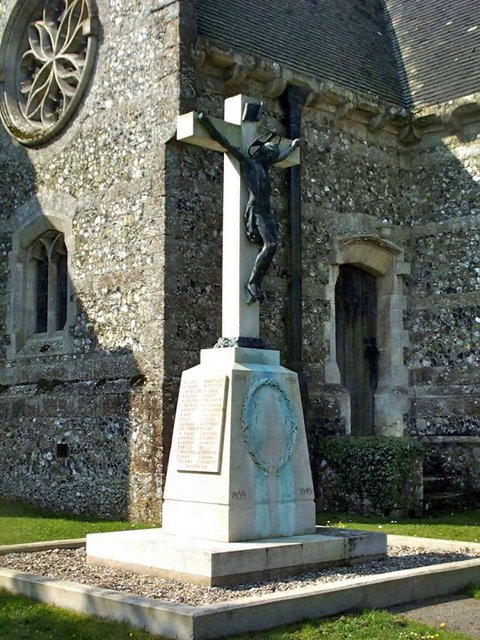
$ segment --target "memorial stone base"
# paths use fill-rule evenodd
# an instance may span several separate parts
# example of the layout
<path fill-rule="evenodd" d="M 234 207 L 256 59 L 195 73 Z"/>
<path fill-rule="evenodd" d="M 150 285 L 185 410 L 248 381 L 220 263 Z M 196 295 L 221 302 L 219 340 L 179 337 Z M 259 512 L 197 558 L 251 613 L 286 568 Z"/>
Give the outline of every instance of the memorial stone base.
<path fill-rule="evenodd" d="M 202 350 L 200 365 L 183 372 L 165 488 L 163 511 L 163 528 L 166 533 L 191 537 L 193 525 L 195 537 L 228 542 L 307 534 L 315 531 L 314 497 L 297 374 L 281 366 L 278 351 L 240 348 Z"/>
<path fill-rule="evenodd" d="M 183 372 L 166 482 L 162 529 L 88 535 L 87 540 L 88 562 L 181 579 L 208 585 L 219 585 L 298 574 L 328 565 L 343 564 L 383 556 L 386 551 L 386 535 L 361 532 L 341 532 L 337 529 L 315 528 L 314 497 L 297 374 L 280 365 L 278 351 L 240 348 L 202 350 L 200 365 Z"/>
<path fill-rule="evenodd" d="M 220 542 L 167 534 L 160 529 L 94 534 L 87 535 L 87 563 L 112 567 L 122 570 L 163 577 L 208 586 L 219 586 L 286 577 L 314 571 L 324 567 L 351 564 L 377 559 L 386 556 L 386 534 L 321 527 L 317 527 L 315 534 L 242 542 Z M 192 523 L 191 536 L 195 536 L 202 523 Z"/>

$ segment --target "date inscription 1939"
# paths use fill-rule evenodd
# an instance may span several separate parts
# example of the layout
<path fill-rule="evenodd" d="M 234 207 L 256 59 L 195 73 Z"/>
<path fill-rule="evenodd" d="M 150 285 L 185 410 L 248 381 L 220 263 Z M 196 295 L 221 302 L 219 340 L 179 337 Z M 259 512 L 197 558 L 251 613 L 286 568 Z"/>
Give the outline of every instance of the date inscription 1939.
<path fill-rule="evenodd" d="M 232 499 L 235 500 L 246 500 L 247 496 L 247 494 L 245 490 L 243 489 L 239 489 L 241 490 L 232 491 Z"/>

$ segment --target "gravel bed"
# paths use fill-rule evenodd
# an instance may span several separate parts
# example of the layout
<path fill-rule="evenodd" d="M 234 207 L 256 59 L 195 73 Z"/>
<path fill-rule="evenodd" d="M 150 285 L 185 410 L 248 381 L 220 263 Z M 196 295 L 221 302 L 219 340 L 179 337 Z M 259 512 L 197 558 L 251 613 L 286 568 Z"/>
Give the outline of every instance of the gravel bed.
<path fill-rule="evenodd" d="M 264 581 L 226 587 L 205 587 L 157 577 L 137 574 L 110 568 L 87 565 L 85 549 L 67 550 L 56 550 L 18 554 L 11 554 L 0 557 L 0 566 L 25 572 L 114 590 L 175 603 L 181 603 L 196 606 L 227 601 L 250 596 L 258 596 L 332 582 L 400 570 L 471 559 L 480 556 L 468 550 L 464 553 L 441 550 L 427 550 L 421 547 L 391 546 L 387 558 L 347 567 L 336 567 L 302 574 L 294 577 Z"/>

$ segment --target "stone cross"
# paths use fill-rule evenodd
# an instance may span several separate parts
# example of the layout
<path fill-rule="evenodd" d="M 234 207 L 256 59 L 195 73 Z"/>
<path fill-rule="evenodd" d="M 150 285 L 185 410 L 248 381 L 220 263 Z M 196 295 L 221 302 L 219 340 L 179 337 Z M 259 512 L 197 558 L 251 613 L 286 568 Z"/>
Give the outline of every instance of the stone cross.
<path fill-rule="evenodd" d="M 248 240 L 245 231 L 244 213 L 249 194 L 241 175 L 240 164 L 223 146 L 213 139 L 199 121 L 195 111 L 177 117 L 177 139 L 201 147 L 224 152 L 223 239 L 222 282 L 222 336 L 226 338 L 259 338 L 259 304 L 248 304 L 244 287 L 247 283 L 258 253 L 258 246 Z M 258 129 L 258 122 L 244 117 L 246 104 L 254 104 L 258 102 L 241 94 L 224 100 L 224 119 L 210 118 L 215 127 L 231 144 L 247 154 L 251 144 L 262 134 Z M 288 157 L 275 165 L 279 167 L 292 167 L 300 163 L 299 149 L 295 149 Z M 279 146 L 281 152 L 291 146 L 291 141 L 285 138 L 280 138 Z"/>

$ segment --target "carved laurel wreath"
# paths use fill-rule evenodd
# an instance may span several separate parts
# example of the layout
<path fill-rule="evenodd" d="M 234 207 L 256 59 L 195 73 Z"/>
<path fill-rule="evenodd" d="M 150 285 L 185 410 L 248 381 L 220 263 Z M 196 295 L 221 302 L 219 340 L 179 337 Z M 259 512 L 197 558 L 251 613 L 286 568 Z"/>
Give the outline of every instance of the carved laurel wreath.
<path fill-rule="evenodd" d="M 96 50 L 96 20 L 90 0 L 19 0 L 9 20 L 2 45 L 0 62 L 3 68 L 4 82 L 1 115 L 11 134 L 25 144 L 38 144 L 50 138 L 65 125 L 76 106 L 86 85 Z"/>
<path fill-rule="evenodd" d="M 267 476 L 273 473 L 278 474 L 281 469 L 287 464 L 293 452 L 295 446 L 298 429 L 298 425 L 293 407 L 287 394 L 280 384 L 275 380 L 271 378 L 258 378 L 250 387 L 244 401 L 242 413 L 242 431 L 243 439 L 252 458 L 256 466 L 263 470 Z M 271 461 L 265 460 L 256 449 L 250 436 L 251 425 L 250 424 L 250 417 L 256 396 L 259 390 L 264 387 L 272 387 L 278 395 L 278 397 L 282 403 L 285 413 L 286 426 L 288 433 L 288 442 L 282 454 L 278 459 Z"/>

